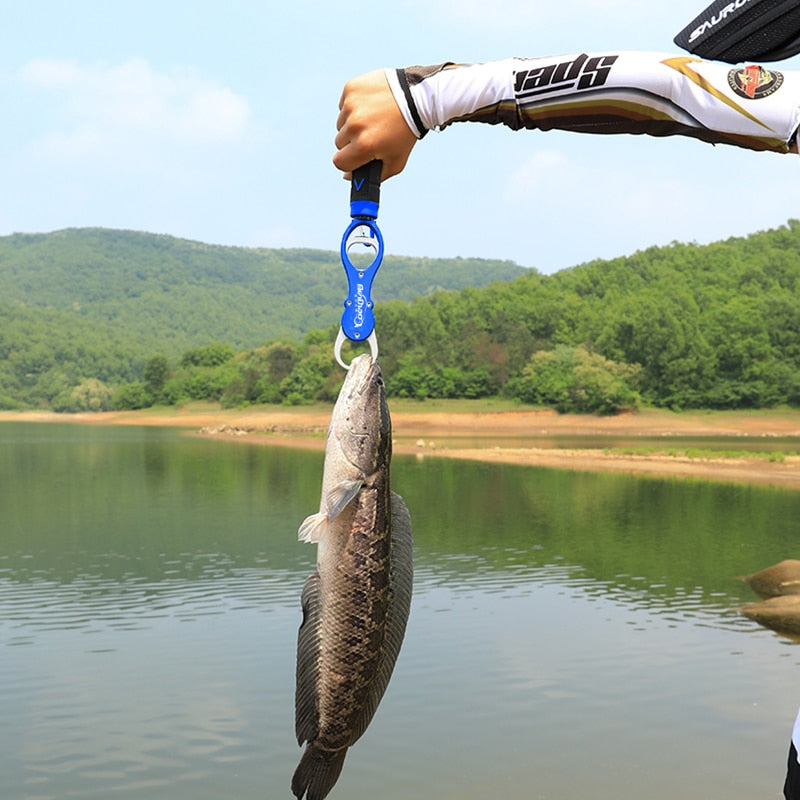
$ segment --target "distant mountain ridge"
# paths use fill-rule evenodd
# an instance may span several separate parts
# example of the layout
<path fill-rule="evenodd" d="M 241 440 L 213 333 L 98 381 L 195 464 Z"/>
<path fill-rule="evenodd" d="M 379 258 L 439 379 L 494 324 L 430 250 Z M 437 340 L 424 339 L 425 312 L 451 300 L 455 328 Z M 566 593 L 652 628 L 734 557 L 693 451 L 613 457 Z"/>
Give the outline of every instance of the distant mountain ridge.
<path fill-rule="evenodd" d="M 298 339 L 309 330 L 337 323 L 347 286 L 338 252 L 307 249 L 248 248 L 211 245 L 160 234 L 97 228 L 81 228 L 38 234 L 19 233 L 0 238 L 0 302 L 34 313 L 37 308 L 59 313 L 62 325 L 71 318 L 76 326 L 102 329 L 109 325 L 130 339 L 174 357 L 187 348 L 213 341 L 225 341 L 238 350 L 280 338 Z M 430 259 L 386 255 L 372 292 L 377 302 L 428 295 L 438 289 L 456 289 L 514 279 L 529 271 L 511 262 L 476 259 Z"/>

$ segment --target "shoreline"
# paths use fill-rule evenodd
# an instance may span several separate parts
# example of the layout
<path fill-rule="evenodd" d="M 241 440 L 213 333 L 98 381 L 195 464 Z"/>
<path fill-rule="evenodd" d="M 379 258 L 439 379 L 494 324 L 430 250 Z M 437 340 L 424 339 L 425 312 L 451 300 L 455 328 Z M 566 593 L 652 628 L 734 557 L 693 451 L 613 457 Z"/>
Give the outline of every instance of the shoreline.
<path fill-rule="evenodd" d="M 409 403 L 400 403 L 392 410 L 394 453 L 405 456 L 447 458 L 578 471 L 623 473 L 662 478 L 688 479 L 767 485 L 800 491 L 800 456 L 786 455 L 775 462 L 763 456 L 709 454 L 700 456 L 668 453 L 674 441 L 720 437 L 768 443 L 773 439 L 798 439 L 789 445 L 789 450 L 800 450 L 800 411 L 720 412 L 676 412 L 649 410 L 610 417 L 563 415 L 548 409 L 492 410 L 476 403 L 473 410 L 446 405 L 420 409 Z M 139 411 L 62 414 L 34 411 L 0 411 L 0 421 L 181 427 L 193 435 L 255 444 L 323 451 L 331 407 L 258 407 L 241 410 L 223 410 L 206 403 L 176 409 L 162 408 Z M 646 454 L 609 449 L 620 439 L 636 447 L 638 442 L 648 442 Z M 592 439 L 592 447 L 581 445 L 580 439 Z M 663 444 L 663 452 L 652 444 L 654 439 Z"/>

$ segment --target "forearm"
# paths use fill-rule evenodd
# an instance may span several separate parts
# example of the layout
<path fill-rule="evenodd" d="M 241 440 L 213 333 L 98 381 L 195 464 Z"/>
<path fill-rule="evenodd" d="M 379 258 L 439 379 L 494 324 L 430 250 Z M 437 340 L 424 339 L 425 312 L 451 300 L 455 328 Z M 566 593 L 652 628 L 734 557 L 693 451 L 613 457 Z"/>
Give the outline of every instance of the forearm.
<path fill-rule="evenodd" d="M 475 65 L 450 64 L 385 71 L 391 90 L 407 124 L 420 137 L 433 128 L 442 129 L 457 121 L 474 121 L 505 125 L 513 129 L 567 130 L 594 133 L 645 133 L 658 136 L 681 134 L 714 143 L 732 144 L 755 150 L 798 151 L 795 137 L 800 119 L 800 73 L 729 66 L 688 57 L 641 52 L 610 52 L 529 59 L 514 59 Z"/>

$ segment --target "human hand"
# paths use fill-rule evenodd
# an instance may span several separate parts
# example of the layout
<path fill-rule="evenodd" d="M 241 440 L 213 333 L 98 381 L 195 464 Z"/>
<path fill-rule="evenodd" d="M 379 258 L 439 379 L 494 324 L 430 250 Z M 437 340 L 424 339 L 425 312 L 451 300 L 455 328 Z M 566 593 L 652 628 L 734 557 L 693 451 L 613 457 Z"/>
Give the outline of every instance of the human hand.
<path fill-rule="evenodd" d="M 377 70 L 354 78 L 346 83 L 340 100 L 335 143 L 337 150 L 333 158 L 334 165 L 345 173 L 344 177 L 349 179 L 354 169 L 375 159 L 383 161 L 382 181 L 403 171 L 417 138 L 406 122 L 395 100 L 383 70 Z"/>

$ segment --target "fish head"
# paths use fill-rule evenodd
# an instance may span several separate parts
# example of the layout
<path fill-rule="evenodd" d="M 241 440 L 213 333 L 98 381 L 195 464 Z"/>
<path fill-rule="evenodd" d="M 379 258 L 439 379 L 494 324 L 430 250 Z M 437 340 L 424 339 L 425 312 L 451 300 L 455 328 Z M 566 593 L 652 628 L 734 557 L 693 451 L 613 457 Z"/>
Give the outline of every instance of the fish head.
<path fill-rule="evenodd" d="M 386 400 L 384 383 L 380 367 L 369 354 L 361 354 L 352 361 L 332 414 L 330 437 L 335 437 L 341 455 L 364 477 L 371 475 L 391 459 L 391 423 Z"/>

